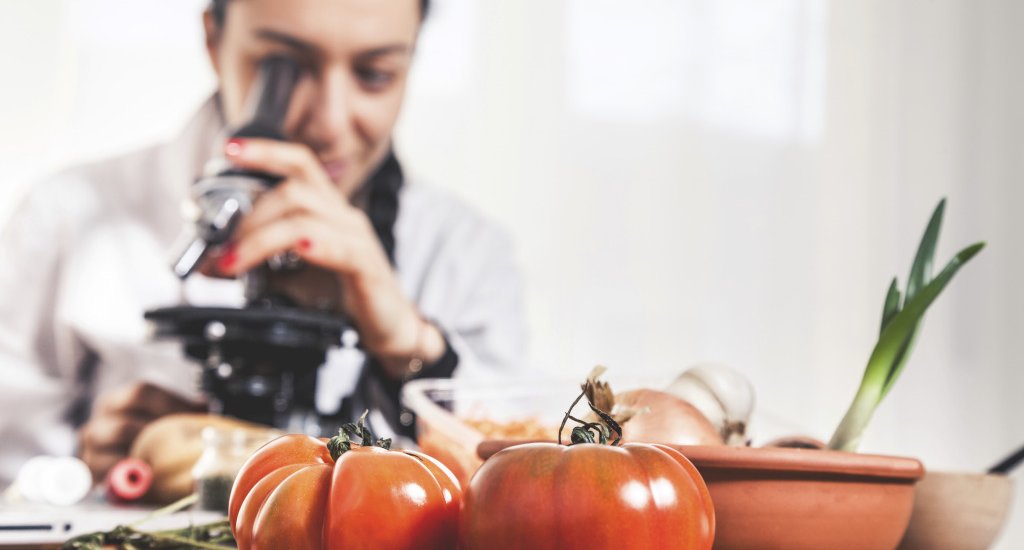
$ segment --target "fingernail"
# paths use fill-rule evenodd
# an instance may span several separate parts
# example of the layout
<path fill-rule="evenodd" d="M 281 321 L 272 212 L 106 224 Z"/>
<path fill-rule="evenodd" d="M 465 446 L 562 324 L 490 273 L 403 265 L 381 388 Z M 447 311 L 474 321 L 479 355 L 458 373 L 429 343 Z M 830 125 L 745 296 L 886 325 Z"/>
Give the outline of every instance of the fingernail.
<path fill-rule="evenodd" d="M 233 244 L 231 245 L 218 260 L 217 264 L 219 269 L 223 272 L 229 271 L 237 261 L 237 253 Z"/>
<path fill-rule="evenodd" d="M 310 239 L 306 238 L 301 238 L 298 243 L 299 248 L 304 251 L 309 251 L 312 247 L 312 243 Z"/>
<path fill-rule="evenodd" d="M 232 138 L 227 141 L 224 150 L 225 154 L 229 157 L 240 157 L 244 149 L 245 140 L 239 138 Z"/>

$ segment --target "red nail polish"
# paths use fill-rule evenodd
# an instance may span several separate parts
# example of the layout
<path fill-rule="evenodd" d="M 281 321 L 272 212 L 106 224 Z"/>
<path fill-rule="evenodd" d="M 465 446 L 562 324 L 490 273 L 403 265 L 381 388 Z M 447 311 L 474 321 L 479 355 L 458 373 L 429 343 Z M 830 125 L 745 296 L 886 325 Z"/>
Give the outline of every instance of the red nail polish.
<path fill-rule="evenodd" d="M 237 261 L 237 253 L 232 245 L 219 259 L 217 263 L 219 269 L 223 272 L 229 271 Z"/>
<path fill-rule="evenodd" d="M 244 148 L 245 140 L 238 138 L 233 138 L 228 140 L 225 146 L 224 151 L 228 157 L 240 157 Z"/>
<path fill-rule="evenodd" d="M 299 248 L 304 251 L 309 251 L 312 247 L 312 243 L 310 239 L 306 238 L 301 238 L 298 243 Z"/>

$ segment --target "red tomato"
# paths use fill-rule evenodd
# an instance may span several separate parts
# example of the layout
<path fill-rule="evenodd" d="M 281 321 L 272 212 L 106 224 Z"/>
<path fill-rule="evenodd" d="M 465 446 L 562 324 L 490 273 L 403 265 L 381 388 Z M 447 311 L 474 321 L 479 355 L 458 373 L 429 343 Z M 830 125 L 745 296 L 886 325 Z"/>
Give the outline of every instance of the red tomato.
<path fill-rule="evenodd" d="M 508 448 L 491 457 L 477 472 L 466 489 L 464 510 L 460 528 L 461 550 L 547 549 L 570 550 L 682 549 L 689 550 L 711 549 L 714 537 L 715 517 L 710 494 L 695 467 L 677 450 L 658 444 L 626 444 L 620 447 L 596 444 L 559 445 L 551 443 L 531 443 Z"/>
<path fill-rule="evenodd" d="M 450 549 L 455 547 L 461 497 L 459 485 L 450 471 L 428 455 L 410 451 L 393 451 L 378 447 L 354 445 L 334 461 L 324 440 L 301 435 L 286 435 L 261 448 L 244 464 L 233 486 L 229 506 L 229 520 L 240 550 L 269 549 Z"/>

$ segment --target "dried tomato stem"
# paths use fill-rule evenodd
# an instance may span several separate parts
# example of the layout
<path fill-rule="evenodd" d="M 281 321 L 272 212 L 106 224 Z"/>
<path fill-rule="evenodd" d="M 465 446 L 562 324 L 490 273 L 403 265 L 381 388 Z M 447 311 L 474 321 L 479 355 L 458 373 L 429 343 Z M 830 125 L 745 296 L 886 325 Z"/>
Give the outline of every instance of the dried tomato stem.
<path fill-rule="evenodd" d="M 354 439 L 358 439 L 361 446 L 369 447 L 375 445 L 386 450 L 390 450 L 392 442 L 390 438 L 381 438 L 374 441 L 374 437 L 368 427 L 365 425 L 368 414 L 368 409 L 361 416 L 356 423 L 347 423 L 341 426 L 338 435 L 333 437 L 327 444 L 327 446 L 332 458 L 336 461 L 341 455 L 350 450 Z"/>
<path fill-rule="evenodd" d="M 620 444 L 622 436 L 622 431 L 620 426 L 611 416 L 594 405 L 591 399 L 592 379 L 588 378 L 580 395 L 576 398 L 563 417 L 558 434 L 558 443 L 562 445 L 562 434 L 568 419 L 582 425 L 573 428 L 571 435 L 571 441 L 570 445 L 582 443 L 595 443 L 594 431 L 597 431 L 597 439 L 600 444 L 609 444 L 613 446 Z M 580 401 L 586 395 L 589 408 L 600 418 L 598 422 L 588 422 L 572 415 L 572 411 Z M 609 443 L 609 437 L 613 431 L 616 435 L 615 439 Z"/>
<path fill-rule="evenodd" d="M 576 421 L 581 422 L 571 417 L 571 412 L 586 393 L 585 389 L 580 394 L 574 401 L 566 412 L 561 423 L 558 434 L 558 442 L 560 446 L 562 443 L 562 433 L 567 422 L 571 418 Z"/>
<path fill-rule="evenodd" d="M 582 419 L 576 417 L 572 415 L 567 415 L 568 419 L 578 423 L 581 424 L 585 425 L 592 424 L 592 423 Z"/>

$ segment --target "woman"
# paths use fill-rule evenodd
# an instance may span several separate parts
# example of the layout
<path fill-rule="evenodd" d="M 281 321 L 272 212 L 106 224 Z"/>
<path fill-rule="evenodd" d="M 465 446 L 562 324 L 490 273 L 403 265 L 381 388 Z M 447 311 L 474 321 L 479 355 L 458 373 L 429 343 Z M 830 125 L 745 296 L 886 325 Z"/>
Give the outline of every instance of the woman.
<path fill-rule="evenodd" d="M 168 413 L 203 408 L 177 345 L 150 342 L 142 312 L 186 300 L 197 305 L 237 290 L 238 282 L 196 276 L 181 284 L 168 270 L 167 253 L 182 225 L 178 209 L 207 160 L 222 156 L 238 166 L 281 175 L 284 182 L 261 197 L 236 232 L 236 241 L 218 253 L 207 270 L 220 277 L 235 277 L 279 253 L 290 251 L 337 278 L 344 291 L 336 309 L 348 315 L 358 330 L 363 354 L 351 365 L 332 371 L 327 395 L 357 397 L 382 414 L 394 432 L 407 432 L 411 419 L 398 408 L 397 395 L 403 381 L 414 376 L 482 376 L 516 366 L 522 342 L 519 287 L 507 240 L 499 231 L 454 199 L 430 187 L 404 182 L 391 142 L 427 1 L 415 0 L 214 0 L 204 16 L 206 44 L 220 87 L 176 141 L 113 160 L 73 170 L 35 189 L 4 233 L 0 249 L 5 268 L 0 278 L 0 401 L 4 406 L 0 482 L 9 480 L 23 461 L 34 454 L 79 454 L 99 478 L 126 453 L 136 435 L 150 421 Z M 242 123 L 245 100 L 261 60 L 273 54 L 292 57 L 305 68 L 293 96 L 285 126 L 289 143 L 255 139 L 225 141 L 226 129 Z M 422 361 L 422 371 L 410 372 L 410 365 Z M 328 362 L 346 361 L 336 353 Z"/>

